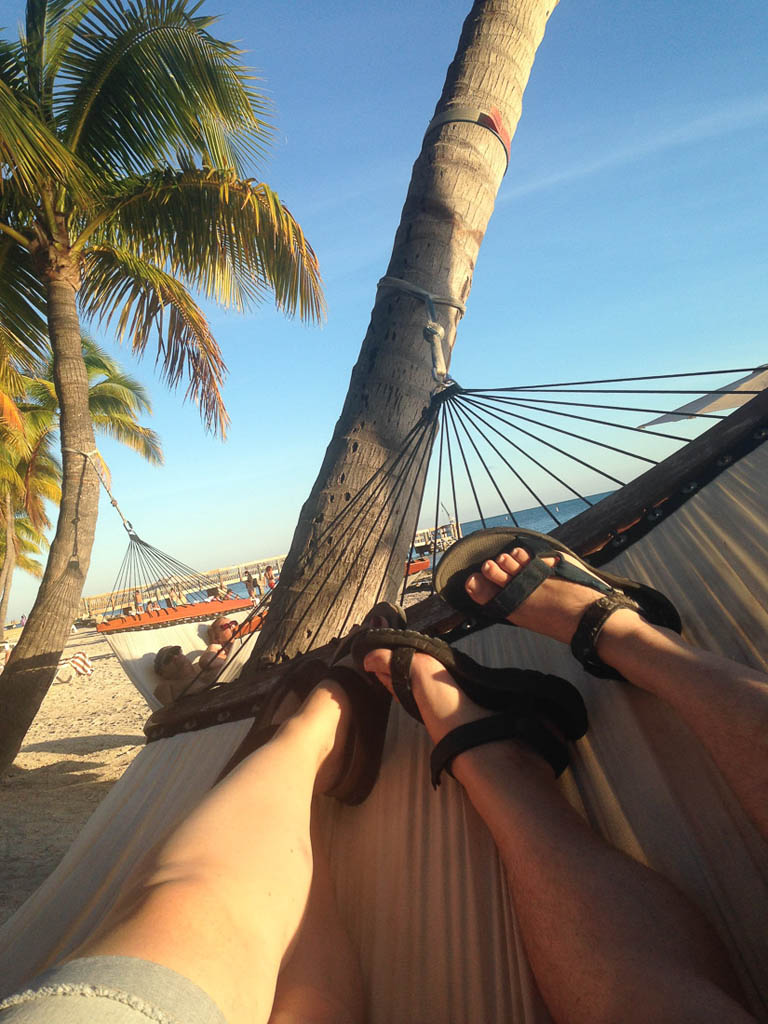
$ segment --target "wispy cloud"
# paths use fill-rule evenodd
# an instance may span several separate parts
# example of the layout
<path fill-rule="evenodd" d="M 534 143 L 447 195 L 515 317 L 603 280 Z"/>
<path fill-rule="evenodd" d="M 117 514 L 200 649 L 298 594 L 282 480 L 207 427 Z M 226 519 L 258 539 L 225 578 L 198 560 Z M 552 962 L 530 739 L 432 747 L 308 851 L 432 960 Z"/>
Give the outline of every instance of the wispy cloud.
<path fill-rule="evenodd" d="M 616 167 L 633 163 L 658 153 L 718 138 L 730 133 L 751 127 L 768 119 L 768 95 L 761 95 L 719 109 L 713 112 L 678 125 L 672 126 L 621 147 L 602 152 L 591 159 L 580 161 L 553 173 L 506 189 L 499 202 L 506 203 L 530 194 L 593 175 Z"/>

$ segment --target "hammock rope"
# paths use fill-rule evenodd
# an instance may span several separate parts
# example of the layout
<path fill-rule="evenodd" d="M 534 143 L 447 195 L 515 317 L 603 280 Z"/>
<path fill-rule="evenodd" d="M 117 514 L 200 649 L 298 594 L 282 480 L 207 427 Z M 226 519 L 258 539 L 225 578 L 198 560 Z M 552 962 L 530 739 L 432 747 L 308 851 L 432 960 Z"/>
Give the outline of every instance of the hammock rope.
<path fill-rule="evenodd" d="M 486 389 L 464 388 L 446 376 L 397 450 L 372 472 L 355 493 L 345 495 L 344 504 L 327 523 L 318 517 L 313 545 L 321 556 L 303 583 L 304 592 L 289 599 L 283 613 L 288 621 L 308 591 L 312 595 L 291 627 L 290 637 L 294 642 L 303 634 L 302 649 L 311 651 L 317 634 L 306 627 L 314 609 L 345 604 L 341 635 L 348 629 L 355 605 L 375 570 L 379 574 L 374 601 L 378 601 L 395 568 L 395 558 L 406 528 L 411 533 L 400 595 L 404 601 L 409 582 L 408 567 L 416 547 L 420 515 L 434 507 L 433 525 L 426 532 L 432 565 L 436 560 L 446 528 L 439 525 L 443 494 L 452 507 L 451 537 L 470 516 L 462 508 L 466 500 L 483 528 L 499 515 L 499 507 L 515 527 L 525 525 L 512 494 L 529 494 L 540 517 L 543 513 L 556 528 L 564 523 L 556 505 L 546 502 L 542 487 L 557 485 L 588 509 L 595 503 L 560 472 L 537 456 L 537 446 L 572 467 L 580 467 L 620 488 L 626 483 L 617 473 L 581 457 L 587 444 L 610 456 L 655 467 L 659 459 L 556 424 L 575 420 L 600 430 L 627 429 L 655 444 L 685 445 L 688 437 L 568 412 L 559 407 L 580 406 L 635 415 L 648 413 L 689 417 L 693 426 L 701 429 L 726 415 L 620 405 L 552 399 L 550 394 L 657 395 L 676 401 L 679 395 L 752 396 L 761 390 L 720 389 L 617 388 L 597 386 L 754 372 L 747 368 Z M 113 594 L 129 595 L 142 580 L 144 590 L 165 600 L 173 582 L 190 581 L 189 598 L 204 601 L 218 583 L 141 540 L 120 512 L 131 541 Z M 271 591 L 251 611 L 244 626 L 269 606 Z M 530 425 L 558 434 L 560 445 L 529 429 Z M 521 414 L 521 408 L 555 419 L 554 423 Z M 241 626 L 237 640 L 241 646 L 249 637 Z M 458 306 L 454 301 L 428 296 L 432 300 Z M 531 391 L 548 393 L 547 397 L 530 396 Z M 381 286 L 401 286 L 385 279 Z M 340 578 L 337 569 L 348 559 Z M 432 452 L 439 433 L 438 453 Z M 434 502 L 428 487 L 433 480 Z M 643 510 L 651 518 L 655 510 Z"/>

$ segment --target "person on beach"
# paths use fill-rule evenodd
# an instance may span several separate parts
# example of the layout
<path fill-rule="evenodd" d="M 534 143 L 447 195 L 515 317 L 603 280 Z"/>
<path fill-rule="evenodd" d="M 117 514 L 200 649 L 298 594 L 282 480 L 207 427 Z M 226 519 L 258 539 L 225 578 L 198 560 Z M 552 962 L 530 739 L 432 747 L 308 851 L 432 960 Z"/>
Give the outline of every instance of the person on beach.
<path fill-rule="evenodd" d="M 270 564 L 265 569 L 265 574 L 264 572 L 266 586 L 270 591 L 273 590 L 276 584 L 273 568 Z"/>
<path fill-rule="evenodd" d="M 150 855 L 100 927 L 67 962 L 40 978 L 0 1018 L 1 1023 L 56 1021 L 55 995 L 67 987 L 71 1024 L 93 1020 L 95 1000 L 140 999 L 146 1016 L 235 1024 L 364 1021 L 365 1013 L 359 965 L 338 917 L 326 867 L 311 831 L 311 797 L 343 788 L 353 741 L 367 718 L 363 697 L 373 690 L 360 676 L 360 691 L 334 677 L 334 668 L 323 674 L 296 712 L 278 708 L 279 730 L 234 767 Z M 469 675 L 450 672 L 432 652 L 452 651 L 416 634 L 377 629 L 361 634 L 364 669 L 416 710 L 434 742 L 450 753 L 443 760 L 493 835 L 506 871 L 517 921 L 539 989 L 554 1021 L 572 1024 L 647 1024 L 652 1021 L 743 1024 L 756 1019 L 748 1012 L 720 942 L 707 921 L 667 880 L 601 840 L 564 799 L 545 760 L 531 743 L 484 728 L 500 716 L 467 696 Z M 674 707 L 704 744 L 756 827 L 768 838 L 767 676 L 687 644 L 671 630 L 651 623 L 626 601 L 616 600 L 593 636 L 593 646 L 601 664 Z M 544 575 L 507 618 L 515 624 L 567 643 L 611 603 L 572 579 Z M 466 578 L 465 593 L 479 609 L 487 607 L 533 561 L 527 550 L 516 548 L 487 560 Z M 544 713 L 537 724 L 559 745 Z M 139 1022 L 133 1008 L 114 1021 Z M 72 1008 L 73 998 L 87 989 L 88 997 Z"/>
<path fill-rule="evenodd" d="M 266 613 L 262 614 L 252 614 L 241 623 L 226 616 L 219 616 L 210 624 L 207 631 L 208 647 L 199 660 L 200 667 L 206 670 L 223 667 L 234 648 L 234 641 L 243 638 L 260 629 Z"/>
<path fill-rule="evenodd" d="M 208 644 L 205 651 L 195 660 L 184 654 L 179 645 L 168 645 L 157 652 L 153 663 L 155 672 L 162 679 L 154 691 L 155 697 L 166 705 L 172 703 L 180 697 L 206 689 L 213 683 L 234 649 L 234 641 L 248 635 L 261 627 L 264 616 L 256 614 L 251 616 L 242 623 L 225 616 L 219 616 L 208 626 L 207 633 Z"/>
<path fill-rule="evenodd" d="M 154 671 L 161 678 L 154 690 L 154 696 L 164 705 L 170 704 L 182 696 L 207 689 L 215 679 L 226 658 L 220 645 L 210 645 L 198 659 L 194 660 L 182 652 L 181 646 L 168 644 L 156 653 L 153 664 Z"/>
<path fill-rule="evenodd" d="M 255 603 L 256 598 L 255 595 L 255 584 L 251 572 L 247 569 L 244 574 L 245 580 L 245 584 L 248 595 L 252 603 Z"/>

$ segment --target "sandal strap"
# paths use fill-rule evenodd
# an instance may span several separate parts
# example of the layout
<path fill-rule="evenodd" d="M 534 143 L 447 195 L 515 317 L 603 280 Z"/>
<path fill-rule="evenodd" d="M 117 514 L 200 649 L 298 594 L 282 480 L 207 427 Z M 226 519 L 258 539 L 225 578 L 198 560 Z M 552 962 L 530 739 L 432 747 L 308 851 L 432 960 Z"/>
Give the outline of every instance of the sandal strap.
<path fill-rule="evenodd" d="M 403 708 L 408 714 L 419 722 L 424 722 L 412 692 L 410 677 L 411 664 L 415 651 L 414 647 L 401 647 L 392 648 L 390 668 L 393 689 L 396 697 Z"/>
<path fill-rule="evenodd" d="M 609 594 L 614 590 L 609 584 L 587 572 L 578 565 L 564 560 L 561 551 L 554 549 L 536 552 L 527 564 L 487 603 L 480 607 L 485 615 L 490 611 L 504 620 L 517 609 L 544 581 L 553 576 L 559 579 L 587 587 L 603 594 Z M 550 567 L 543 560 L 548 557 L 553 557 L 556 563 Z"/>
<path fill-rule="evenodd" d="M 574 686 L 560 677 L 530 669 L 489 667 L 480 664 L 464 652 L 452 647 L 439 638 L 431 637 L 412 631 L 386 629 L 363 632 L 356 635 L 352 653 L 361 670 L 367 652 L 379 646 L 392 651 L 390 670 L 393 690 L 404 710 L 419 722 L 423 720 L 412 694 L 410 675 L 413 654 L 419 652 L 428 653 L 444 666 L 464 693 L 473 701 L 488 710 L 505 711 L 513 709 L 520 714 L 530 714 L 548 719 L 567 740 L 579 739 L 586 732 L 588 724 L 587 714 L 582 697 Z"/>
<path fill-rule="evenodd" d="M 570 648 L 573 655 L 583 666 L 586 670 L 597 677 L 623 679 L 624 677 L 616 670 L 607 665 L 597 654 L 595 648 L 599 635 L 608 619 L 612 614 L 620 609 L 625 608 L 640 612 L 640 608 L 637 602 L 614 590 L 596 601 L 586 609 L 572 638 Z"/>
<path fill-rule="evenodd" d="M 430 762 L 432 786 L 436 789 L 440 785 L 442 772 L 447 769 L 451 775 L 451 763 L 459 754 L 484 744 L 508 739 L 519 739 L 549 763 L 557 778 L 569 763 L 569 755 L 565 744 L 560 741 L 536 718 L 510 710 L 463 725 L 451 731 L 438 742 L 431 753 Z"/>
<path fill-rule="evenodd" d="M 554 574 L 555 566 L 547 565 L 539 555 L 534 555 L 528 563 L 488 602 L 484 605 L 478 607 L 485 618 L 492 612 L 492 617 L 504 620 L 511 614 L 548 578 Z"/>

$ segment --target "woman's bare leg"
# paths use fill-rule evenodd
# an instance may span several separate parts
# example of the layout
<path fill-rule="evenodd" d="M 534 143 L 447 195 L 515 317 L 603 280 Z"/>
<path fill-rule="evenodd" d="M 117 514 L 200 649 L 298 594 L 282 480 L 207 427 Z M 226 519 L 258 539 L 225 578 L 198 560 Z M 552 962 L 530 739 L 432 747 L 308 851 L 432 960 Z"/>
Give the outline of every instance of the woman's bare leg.
<path fill-rule="evenodd" d="M 310 807 L 316 779 L 332 781 L 339 766 L 349 714 L 346 695 L 336 683 L 321 683 L 269 743 L 254 752 L 225 777 L 153 853 L 125 897 L 119 901 L 98 933 L 76 952 L 75 956 L 116 955 L 140 957 L 167 966 L 198 984 L 218 1005 L 230 1024 L 257 1024 L 270 1018 L 279 970 L 294 946 L 307 906 L 313 872 L 313 856 L 310 838 Z"/>
<path fill-rule="evenodd" d="M 280 972 L 269 1024 L 361 1024 L 365 1019 L 363 984 L 358 957 L 339 915 L 328 862 L 313 822 L 312 829 L 312 845 L 314 861 L 313 879 L 307 907 L 295 947 Z"/>
<path fill-rule="evenodd" d="M 521 744 L 511 741 L 488 744 L 458 755 L 451 769 L 488 827 L 498 847 L 509 880 L 514 906 L 536 981 L 551 1014 L 560 1024 L 647 1024 L 658 1021 L 679 1024 L 740 1024 L 754 1020 L 740 1005 L 724 949 L 700 913 L 665 879 L 606 844 L 587 827 L 557 790 L 550 767 Z M 411 676 L 413 692 L 430 735 L 435 742 L 456 727 L 489 714 L 468 700 L 439 663 L 423 653 L 413 657 Z M 375 650 L 366 657 L 364 666 L 390 688 L 389 651 Z"/>
<path fill-rule="evenodd" d="M 598 638 L 597 654 L 633 684 L 652 693 L 674 707 L 705 746 L 739 800 L 764 836 L 768 834 L 768 676 L 715 654 L 692 647 L 673 632 L 649 624 L 632 611 L 620 610 L 611 615 Z M 596 599 L 595 591 L 553 578 L 545 581 L 510 618 L 514 623 L 569 643 L 583 610 Z M 469 578 L 466 590 L 482 606 L 530 559 L 527 553 L 519 548 L 483 565 L 482 572 Z"/>

